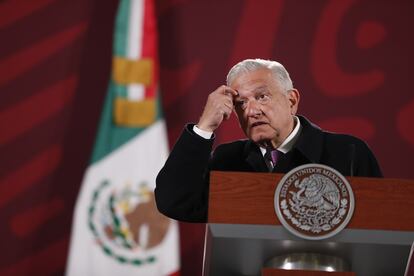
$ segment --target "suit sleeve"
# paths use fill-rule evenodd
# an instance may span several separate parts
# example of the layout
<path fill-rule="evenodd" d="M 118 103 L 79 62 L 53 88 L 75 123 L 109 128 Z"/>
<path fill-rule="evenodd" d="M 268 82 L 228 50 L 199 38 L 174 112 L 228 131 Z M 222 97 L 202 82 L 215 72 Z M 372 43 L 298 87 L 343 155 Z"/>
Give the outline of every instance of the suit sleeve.
<path fill-rule="evenodd" d="M 161 213 L 171 218 L 182 221 L 193 222 L 206 222 L 207 218 L 208 203 L 209 169 L 209 162 L 214 139 L 205 139 L 199 136 L 192 131 L 193 125 L 189 124 L 185 128 L 181 135 L 174 146 L 165 164 L 157 176 L 156 183 L 155 195 L 157 207 Z"/>

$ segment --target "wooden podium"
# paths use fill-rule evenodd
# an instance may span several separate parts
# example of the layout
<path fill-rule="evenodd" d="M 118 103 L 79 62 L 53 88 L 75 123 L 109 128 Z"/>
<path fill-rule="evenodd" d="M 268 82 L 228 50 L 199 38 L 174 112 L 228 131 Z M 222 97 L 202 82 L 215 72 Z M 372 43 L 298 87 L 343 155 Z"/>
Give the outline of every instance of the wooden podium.
<path fill-rule="evenodd" d="M 209 214 L 206 235 L 203 275 L 309 275 L 318 275 L 399 276 L 403 276 L 411 246 L 414 240 L 414 180 L 351 177 L 347 178 L 351 185 L 355 196 L 355 208 L 353 216 L 347 227 L 338 234 L 328 239 L 317 241 L 310 241 L 299 238 L 291 234 L 281 225 L 274 210 L 274 195 L 276 187 L 283 175 L 267 173 L 212 172 L 210 179 Z M 336 256 L 344 259 L 353 267 L 351 272 L 334 273 L 305 271 L 301 274 L 297 271 L 290 270 L 281 271 L 265 268 L 265 262 L 275 256 L 299 252 L 308 252 Z"/>

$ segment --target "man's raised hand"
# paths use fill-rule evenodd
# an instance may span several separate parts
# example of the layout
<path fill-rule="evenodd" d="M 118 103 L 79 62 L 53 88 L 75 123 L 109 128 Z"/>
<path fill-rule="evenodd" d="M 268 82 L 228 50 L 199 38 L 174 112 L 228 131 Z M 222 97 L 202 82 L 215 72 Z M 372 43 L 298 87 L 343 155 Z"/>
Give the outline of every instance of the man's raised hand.
<path fill-rule="evenodd" d="M 207 131 L 213 132 L 219 127 L 223 120 L 229 119 L 233 109 L 233 98 L 238 95 L 237 91 L 225 85 L 222 85 L 219 87 L 209 95 L 203 112 L 197 125 L 201 129 Z"/>

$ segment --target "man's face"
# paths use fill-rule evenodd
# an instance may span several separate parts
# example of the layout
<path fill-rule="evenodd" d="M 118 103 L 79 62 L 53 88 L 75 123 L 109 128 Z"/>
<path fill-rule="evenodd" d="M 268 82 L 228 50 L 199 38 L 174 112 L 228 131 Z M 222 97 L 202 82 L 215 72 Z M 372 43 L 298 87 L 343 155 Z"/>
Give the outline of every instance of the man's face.
<path fill-rule="evenodd" d="M 243 73 L 234 79 L 230 86 L 240 94 L 234 98 L 234 107 L 241 127 L 248 138 L 262 146 L 268 146 L 272 145 L 276 149 L 287 137 L 293 129 L 294 125 L 293 115 L 295 115 L 297 110 L 299 99 L 299 93 L 296 89 L 284 91 L 269 69 L 260 69 L 255 71 L 247 73 Z"/>

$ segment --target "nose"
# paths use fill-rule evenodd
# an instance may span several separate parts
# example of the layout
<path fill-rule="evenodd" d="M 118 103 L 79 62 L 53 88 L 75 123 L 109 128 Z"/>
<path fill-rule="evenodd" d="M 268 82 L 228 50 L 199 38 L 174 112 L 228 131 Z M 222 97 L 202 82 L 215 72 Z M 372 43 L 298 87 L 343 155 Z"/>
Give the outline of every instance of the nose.
<path fill-rule="evenodd" d="M 247 116 L 257 116 L 261 114 L 262 114 L 262 112 L 260 108 L 260 105 L 255 101 L 248 101 L 246 110 L 245 111 Z"/>

